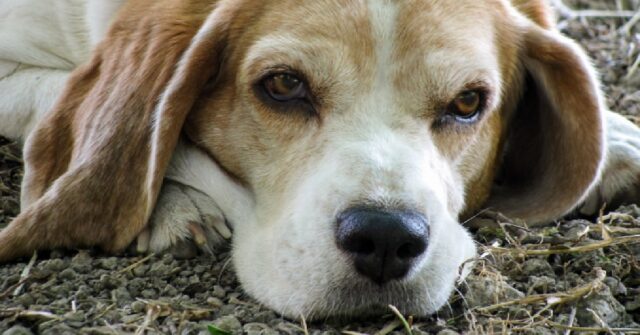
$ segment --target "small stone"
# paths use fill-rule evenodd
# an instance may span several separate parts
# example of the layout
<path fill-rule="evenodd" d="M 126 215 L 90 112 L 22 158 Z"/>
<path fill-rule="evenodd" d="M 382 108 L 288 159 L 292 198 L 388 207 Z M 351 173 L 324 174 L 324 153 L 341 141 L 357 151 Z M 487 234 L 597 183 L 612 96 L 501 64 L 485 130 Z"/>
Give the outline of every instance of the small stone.
<path fill-rule="evenodd" d="M 546 276 L 530 276 L 528 283 L 528 288 L 529 292 L 534 292 L 547 293 L 550 287 L 554 287 L 556 280 L 553 278 Z"/>
<path fill-rule="evenodd" d="M 98 261 L 100 267 L 106 270 L 113 270 L 117 268 L 118 264 L 118 259 L 114 257 L 108 257 L 110 258 L 105 258 Z"/>
<path fill-rule="evenodd" d="M 206 272 L 207 272 L 208 268 L 202 265 L 198 265 L 193 268 L 193 272 L 197 274 L 202 274 Z"/>
<path fill-rule="evenodd" d="M 609 288 L 605 285 L 597 292 L 580 301 L 577 309 L 576 318 L 580 325 L 597 327 L 600 325 L 600 320 L 597 319 L 591 311 L 595 312 L 602 321 L 609 325 L 615 325 L 617 322 L 622 320 L 626 313 L 625 308 L 612 296 Z"/>
<path fill-rule="evenodd" d="M 75 279 L 77 275 L 76 271 L 71 268 L 68 268 L 59 273 L 58 278 L 62 279 L 63 280 L 71 280 Z"/>
<path fill-rule="evenodd" d="M 533 258 L 524 262 L 522 271 L 524 275 L 531 276 L 545 276 L 554 277 L 554 273 L 552 268 L 550 264 L 545 260 L 537 258 Z"/>
<path fill-rule="evenodd" d="M 125 287 L 120 287 L 112 291 L 112 298 L 116 301 L 121 303 L 123 302 L 127 302 L 132 300 L 132 298 L 130 294 Z"/>
<path fill-rule="evenodd" d="M 152 264 L 150 269 L 148 275 L 159 277 L 163 277 L 168 275 L 170 273 L 171 267 L 168 265 L 164 263 L 157 262 Z"/>
<path fill-rule="evenodd" d="M 132 271 L 135 276 L 140 277 L 144 276 L 149 270 L 150 267 L 148 265 L 144 264 L 137 266 L 132 270 Z"/>
<path fill-rule="evenodd" d="M 140 301 L 136 301 L 131 304 L 131 310 L 135 313 L 139 313 L 137 314 L 144 313 L 146 310 L 146 304 Z"/>
<path fill-rule="evenodd" d="M 533 335 L 553 335 L 558 333 L 550 329 L 543 327 L 535 327 L 530 329 L 526 329 L 522 331 L 522 334 Z"/>
<path fill-rule="evenodd" d="M 523 293 L 517 290 L 505 282 L 491 278 L 487 278 L 474 276 L 470 276 L 466 278 L 467 287 L 467 291 L 464 296 L 470 307 L 479 307 L 492 305 L 500 301 L 512 300 L 524 297 Z"/>
<path fill-rule="evenodd" d="M 248 323 L 243 326 L 244 333 L 248 335 L 275 335 L 280 334 L 274 330 L 267 325 L 262 323 Z"/>
<path fill-rule="evenodd" d="M 139 278 L 134 278 L 128 282 L 127 288 L 132 296 L 139 296 L 141 291 L 143 290 L 145 286 L 145 282 L 143 279 Z"/>
<path fill-rule="evenodd" d="M 219 298 L 213 297 L 208 297 L 206 301 L 208 305 L 214 307 L 214 308 L 218 308 L 224 305 L 224 304 Z"/>
<path fill-rule="evenodd" d="M 77 333 L 77 331 L 75 331 L 71 328 L 68 326 L 64 324 L 57 324 L 50 327 L 48 327 L 47 322 L 46 322 L 39 325 L 39 334 L 44 335 L 72 335 Z M 55 321 L 58 322 L 60 321 Z"/>
<path fill-rule="evenodd" d="M 459 335 L 459 333 L 455 331 L 448 329 L 444 329 L 437 333 L 437 335 Z"/>
<path fill-rule="evenodd" d="M 175 260 L 172 254 L 168 253 L 166 253 L 162 255 L 162 263 L 166 264 L 167 265 L 171 265 Z"/>
<path fill-rule="evenodd" d="M 627 289 L 625 285 L 619 280 L 615 278 L 611 277 L 605 277 L 604 282 L 610 289 L 614 296 L 615 295 L 627 295 Z"/>
<path fill-rule="evenodd" d="M 91 263 L 92 259 L 92 258 L 89 253 L 85 250 L 80 250 L 70 261 L 74 264 L 84 264 Z"/>
<path fill-rule="evenodd" d="M 302 329 L 299 325 L 293 324 L 289 322 L 281 322 L 275 327 L 277 331 L 287 334 L 297 334 L 301 333 Z"/>
<path fill-rule="evenodd" d="M 32 331 L 24 327 L 17 325 L 3 332 L 2 335 L 32 335 L 33 333 Z"/>
<path fill-rule="evenodd" d="M 81 285 L 78 289 L 75 294 L 75 298 L 80 300 L 84 300 L 88 298 L 90 296 L 91 292 L 90 288 L 89 287 L 85 285 Z"/>
<path fill-rule="evenodd" d="M 215 285 L 213 289 L 213 296 L 218 298 L 222 299 L 226 296 L 226 292 L 225 289 L 218 285 Z"/>
<path fill-rule="evenodd" d="M 101 288 L 109 290 L 111 289 L 115 289 L 125 284 L 123 282 L 121 279 L 109 274 L 105 274 L 101 276 L 100 275 L 99 284 L 103 287 Z"/>
<path fill-rule="evenodd" d="M 26 308 L 28 308 L 35 303 L 35 300 L 33 296 L 29 293 L 25 293 L 15 298 L 15 302 L 21 305 Z"/>
<path fill-rule="evenodd" d="M 64 260 L 60 259 L 51 259 L 43 262 L 44 266 L 43 264 L 44 269 L 55 273 L 63 270 L 67 268 L 67 266 L 68 266 Z"/>
<path fill-rule="evenodd" d="M 85 314 L 81 312 L 77 312 L 75 313 L 68 313 L 64 315 L 65 321 L 66 322 L 81 322 L 85 321 Z"/>
<path fill-rule="evenodd" d="M 154 299 L 157 297 L 157 293 L 156 290 L 152 289 L 146 289 L 141 292 L 142 297 L 146 298 L 147 299 Z"/>
<path fill-rule="evenodd" d="M 238 319 L 233 316 L 226 315 L 217 319 L 213 323 L 216 327 L 222 330 L 229 332 L 233 334 L 237 334 L 242 332 L 242 325 Z"/>
<path fill-rule="evenodd" d="M 252 318 L 255 322 L 264 323 L 268 323 L 272 320 L 277 318 L 277 316 L 274 312 L 270 311 L 260 311 L 262 312 L 255 313 Z"/>
<path fill-rule="evenodd" d="M 633 299 L 634 300 L 628 301 L 625 305 L 625 309 L 629 312 L 631 312 L 640 311 L 640 294 Z"/>
<path fill-rule="evenodd" d="M 178 291 L 175 287 L 170 284 L 169 284 L 167 285 L 166 285 L 162 292 L 164 296 L 170 296 L 172 297 L 178 295 L 179 292 Z"/>
<path fill-rule="evenodd" d="M 64 251 L 57 249 L 55 249 L 50 252 L 49 257 L 51 259 L 59 259 L 64 257 L 65 255 Z"/>

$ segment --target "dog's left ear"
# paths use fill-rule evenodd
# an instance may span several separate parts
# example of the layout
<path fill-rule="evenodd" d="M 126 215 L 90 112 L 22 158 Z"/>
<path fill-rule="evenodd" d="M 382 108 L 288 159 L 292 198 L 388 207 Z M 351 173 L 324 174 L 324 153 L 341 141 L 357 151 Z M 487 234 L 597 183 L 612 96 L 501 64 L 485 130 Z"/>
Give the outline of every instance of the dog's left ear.
<path fill-rule="evenodd" d="M 500 177 L 489 201 L 490 206 L 512 217 L 525 219 L 532 223 L 554 220 L 569 212 L 582 200 L 598 178 L 605 155 L 604 112 L 603 100 L 596 74 L 585 53 L 575 42 L 563 36 L 553 28 L 523 18 L 521 26 L 521 57 L 523 91 L 514 113 L 510 117 L 508 129 L 510 133 L 505 143 Z"/>
<path fill-rule="evenodd" d="M 159 1 L 130 1 L 89 63 L 75 71 L 55 108 L 40 123 L 27 142 L 25 152 L 26 170 L 22 196 L 23 211 L 8 227 L 0 232 L 0 262 L 31 254 L 34 250 L 56 248 L 99 247 L 109 252 L 119 252 L 125 249 L 146 225 L 156 202 L 165 171 L 178 140 L 185 119 L 210 79 L 215 79 L 221 65 L 224 51 L 228 46 L 230 24 L 240 1 L 220 1 L 212 11 L 211 5 L 194 5 L 189 2 Z"/>

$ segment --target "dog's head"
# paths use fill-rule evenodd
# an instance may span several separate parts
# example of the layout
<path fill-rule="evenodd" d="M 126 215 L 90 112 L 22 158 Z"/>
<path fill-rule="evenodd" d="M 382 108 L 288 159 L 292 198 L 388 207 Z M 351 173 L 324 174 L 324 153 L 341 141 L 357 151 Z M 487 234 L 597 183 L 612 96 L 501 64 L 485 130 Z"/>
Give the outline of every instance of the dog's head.
<path fill-rule="evenodd" d="M 335 314 L 369 313 L 390 303 L 409 313 L 428 314 L 445 304 L 463 263 L 475 255 L 474 242 L 458 220 L 486 206 L 534 222 L 557 218 L 581 200 L 598 175 L 603 157 L 602 103 L 597 81 L 583 51 L 552 28 L 549 10 L 538 0 L 421 1 L 359 0 L 269 1 L 223 0 L 213 5 L 184 1 L 130 2 L 91 62 L 76 73 L 58 107 L 29 140 L 27 153 L 26 200 L 32 204 L 0 238 L 7 244 L 22 237 L 23 244 L 12 244 L 14 254 L 41 247 L 87 244 L 118 251 L 126 246 L 149 218 L 163 175 L 181 131 L 253 196 L 252 218 L 234 223 L 233 255 L 242 286 L 259 301 L 287 315 L 318 317 Z M 58 239 L 39 233 L 37 225 L 50 224 L 67 235 Z M 102 202 L 78 205 L 86 197 Z M 70 224 L 79 220 L 91 224 Z"/>

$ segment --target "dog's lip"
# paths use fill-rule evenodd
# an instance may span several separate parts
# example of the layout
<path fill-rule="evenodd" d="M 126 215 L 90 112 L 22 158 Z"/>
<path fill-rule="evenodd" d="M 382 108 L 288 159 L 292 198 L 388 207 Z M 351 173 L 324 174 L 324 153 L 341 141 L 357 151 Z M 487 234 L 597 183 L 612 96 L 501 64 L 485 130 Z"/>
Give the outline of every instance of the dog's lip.
<path fill-rule="evenodd" d="M 340 306 L 338 309 L 341 315 L 349 316 L 378 315 L 390 312 L 389 306 L 397 307 L 401 311 L 416 315 L 421 314 L 426 314 L 425 308 L 428 308 L 431 304 L 424 299 L 430 295 L 425 291 L 423 285 L 405 280 L 395 280 L 386 284 L 382 285 L 377 284 L 370 280 L 352 278 L 351 280 L 344 283 L 332 286 L 325 296 L 325 305 L 330 306 Z"/>

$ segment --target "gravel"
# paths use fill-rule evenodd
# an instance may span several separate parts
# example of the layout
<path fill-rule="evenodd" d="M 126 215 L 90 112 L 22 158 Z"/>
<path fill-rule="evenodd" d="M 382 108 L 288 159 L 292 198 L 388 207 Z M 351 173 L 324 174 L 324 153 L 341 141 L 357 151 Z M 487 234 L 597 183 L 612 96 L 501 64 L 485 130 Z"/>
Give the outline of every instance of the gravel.
<path fill-rule="evenodd" d="M 213 325 L 235 334 L 339 334 L 343 332 L 405 334 L 393 313 L 369 320 L 328 320 L 307 325 L 303 320 L 286 319 L 261 306 L 242 292 L 230 265 L 228 253 L 187 260 L 176 260 L 170 255 L 139 257 L 109 257 L 90 250 L 43 253 L 29 266 L 29 261 L 0 266 L 0 334 L 99 334 L 142 333 L 209 334 L 208 327 Z M 452 335 L 467 332 L 484 333 L 518 332 L 528 334 L 558 334 L 567 330 L 609 333 L 640 332 L 640 210 L 636 205 L 625 206 L 598 220 L 572 219 L 533 229 L 494 213 L 486 213 L 469 223 L 481 248 L 481 257 L 472 273 L 451 298 L 448 306 L 432 317 L 410 320 L 414 334 Z M 588 51 L 601 73 L 609 107 L 636 120 L 640 120 L 640 69 L 634 70 L 634 64 L 640 61 L 640 23 L 628 33 L 619 30 L 629 19 L 611 18 L 589 18 L 577 16 L 571 19 L 561 18 L 560 25 L 563 31 L 580 42 Z M 19 186 L 22 175 L 20 152 L 16 145 L 0 138 L 0 228 L 19 213 Z M 575 9 L 615 10 L 618 6 L 640 10 L 640 0 L 572 0 L 565 3 Z M 605 222 L 610 232 L 604 234 L 600 222 Z M 596 248 L 588 248 L 594 244 L 604 244 Z"/>

